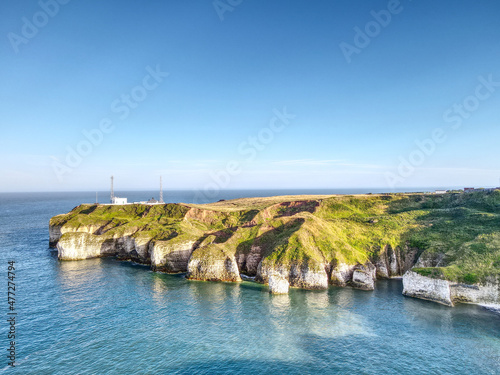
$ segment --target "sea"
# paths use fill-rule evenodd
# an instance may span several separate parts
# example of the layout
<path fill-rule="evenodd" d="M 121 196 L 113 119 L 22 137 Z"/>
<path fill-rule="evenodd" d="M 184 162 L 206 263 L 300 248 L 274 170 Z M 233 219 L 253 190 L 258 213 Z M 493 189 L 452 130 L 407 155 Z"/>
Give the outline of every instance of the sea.
<path fill-rule="evenodd" d="M 334 287 L 321 291 L 291 289 L 289 295 L 270 295 L 266 286 L 248 280 L 238 283 L 188 281 L 183 274 L 172 275 L 153 272 L 146 266 L 110 258 L 75 261 L 59 261 L 55 250 L 49 248 L 48 224 L 51 217 L 68 211 L 83 202 L 94 203 L 96 192 L 73 192 L 69 193 L 0 193 L 0 372 L 7 374 L 290 374 L 500 374 L 500 313 L 479 306 L 462 304 L 453 308 L 402 296 L 402 280 L 378 280 L 374 292 Z M 212 200 L 290 194 L 328 194 L 365 192 L 351 189 L 339 190 L 220 191 Z M 190 191 L 165 191 L 164 200 L 170 202 L 192 202 L 195 195 Z M 158 196 L 157 192 L 115 192 L 131 201 L 142 201 Z M 107 202 L 110 193 L 100 192 L 97 198 Z"/>

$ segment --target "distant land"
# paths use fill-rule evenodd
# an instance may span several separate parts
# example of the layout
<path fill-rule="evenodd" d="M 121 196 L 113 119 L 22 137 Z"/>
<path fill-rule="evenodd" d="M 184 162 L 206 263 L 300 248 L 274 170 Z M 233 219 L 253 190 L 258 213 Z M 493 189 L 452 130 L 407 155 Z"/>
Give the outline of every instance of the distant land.
<path fill-rule="evenodd" d="M 325 289 L 332 285 L 374 290 L 377 279 L 403 277 L 404 295 L 428 300 L 451 306 L 457 303 L 500 304 L 500 191 L 496 189 L 470 189 L 466 191 L 440 191 L 433 193 L 403 193 L 348 195 L 309 195 L 244 198 L 207 204 L 128 204 L 124 205 L 82 204 L 66 214 L 58 215 L 49 220 L 50 245 L 57 248 L 59 260 L 79 260 L 109 256 L 149 265 L 153 270 L 170 273 L 185 273 L 188 279 L 196 280 L 238 282 L 247 277 L 268 285 L 271 293 L 287 293 L 290 287 L 310 289 Z"/>

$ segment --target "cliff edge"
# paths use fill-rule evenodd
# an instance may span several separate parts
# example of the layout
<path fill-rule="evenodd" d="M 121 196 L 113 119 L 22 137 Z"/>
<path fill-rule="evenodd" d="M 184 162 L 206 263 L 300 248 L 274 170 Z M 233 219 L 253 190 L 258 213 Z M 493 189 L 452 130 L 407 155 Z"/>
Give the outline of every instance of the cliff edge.
<path fill-rule="evenodd" d="M 256 281 L 271 285 L 271 292 L 284 293 L 291 287 L 325 290 L 329 285 L 348 286 L 366 290 L 374 290 L 377 278 L 403 277 L 405 295 L 451 305 L 457 302 L 482 303 L 499 303 L 500 245 L 500 192 L 485 192 L 437 195 L 425 194 L 396 194 L 341 196 L 289 196 L 262 198 L 246 198 L 203 205 L 177 204 L 80 205 L 68 213 L 52 217 L 49 227 L 50 246 L 57 247 L 60 260 L 79 260 L 98 257 L 113 256 L 150 265 L 153 270 L 172 273 L 185 271 L 187 279 L 239 282 L 242 274 L 255 277 Z"/>

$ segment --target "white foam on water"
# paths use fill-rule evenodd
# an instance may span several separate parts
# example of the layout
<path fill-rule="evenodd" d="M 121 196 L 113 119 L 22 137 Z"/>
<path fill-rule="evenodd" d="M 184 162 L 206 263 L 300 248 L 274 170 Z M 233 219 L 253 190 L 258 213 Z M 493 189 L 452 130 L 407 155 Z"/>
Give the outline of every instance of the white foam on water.
<path fill-rule="evenodd" d="M 479 306 L 480 306 L 496 313 L 500 314 L 500 304 L 479 304 Z"/>

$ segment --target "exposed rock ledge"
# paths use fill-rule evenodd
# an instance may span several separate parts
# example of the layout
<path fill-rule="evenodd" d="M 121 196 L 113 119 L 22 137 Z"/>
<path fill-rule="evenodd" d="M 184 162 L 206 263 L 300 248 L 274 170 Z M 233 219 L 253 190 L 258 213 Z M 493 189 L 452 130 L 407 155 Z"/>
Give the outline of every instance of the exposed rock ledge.
<path fill-rule="evenodd" d="M 141 263 L 150 264 L 153 270 L 172 273 L 187 272 L 187 278 L 195 280 L 241 282 L 239 265 L 235 257 L 225 253 L 208 238 L 202 243 L 181 236 L 167 241 L 151 241 L 146 238 L 136 238 L 129 236 L 109 238 L 89 233 L 83 228 L 78 231 L 61 233 L 60 227 L 50 231 L 52 240 L 56 243 L 59 260 L 81 260 L 99 257 L 116 256 L 126 259 L 133 259 Z M 268 285 L 272 294 L 288 293 L 289 287 L 295 287 L 309 289 L 326 289 L 330 285 L 345 286 L 349 285 L 359 289 L 374 290 L 376 279 L 385 276 L 393 277 L 398 276 L 399 266 L 403 269 L 408 265 L 401 265 L 396 256 L 380 257 L 376 260 L 377 267 L 370 262 L 352 265 L 341 263 L 332 268 L 327 264 L 304 264 L 276 265 L 265 261 L 260 253 L 253 251 L 249 253 L 252 263 L 258 262 L 255 280 Z M 409 270 L 403 276 L 403 295 L 423 299 L 450 306 L 456 303 L 500 304 L 500 283 L 493 279 L 483 285 L 476 284 L 472 285 L 454 283 L 446 280 L 430 278 Z M 389 254 L 395 254 L 389 250 Z"/>
<path fill-rule="evenodd" d="M 407 296 L 428 300 L 452 307 L 456 302 L 479 304 L 500 304 L 500 283 L 498 279 L 491 279 L 483 284 L 460 284 L 440 279 L 436 279 L 421 275 L 415 272 L 410 270 L 403 277 L 403 294 Z"/>
<path fill-rule="evenodd" d="M 449 305 L 460 302 L 486 304 L 499 304 L 499 276 L 500 272 L 498 243 L 500 235 L 492 218 L 487 236 L 470 237 L 460 248 L 453 245 L 463 237 L 448 238 L 466 221 L 472 233 L 483 233 L 485 224 L 483 217 L 500 216 L 500 191 L 489 194 L 455 194 L 443 196 L 423 194 L 354 196 L 293 196 L 243 199 L 206 204 L 114 205 L 82 204 L 68 213 L 52 217 L 49 227 L 49 246 L 57 246 L 59 260 L 75 260 L 112 256 L 150 265 L 153 270 L 172 273 L 185 272 L 188 279 L 239 282 L 242 275 L 255 276 L 255 280 L 269 285 L 271 293 L 285 293 L 289 287 L 312 289 L 327 289 L 329 285 L 348 286 L 365 290 L 374 290 L 377 279 L 403 276 L 404 294 Z M 421 276 L 426 273 L 438 277 L 452 276 L 458 280 L 482 280 L 483 284 L 467 285 Z M 428 270 L 408 271 L 417 265 Z M 436 267 L 454 272 L 433 272 Z M 432 238 L 432 248 L 428 247 L 425 238 Z M 465 272 L 464 265 L 472 265 L 472 269 Z M 488 214 L 478 216 L 478 210 Z M 487 252 L 488 256 L 475 256 Z"/>
<path fill-rule="evenodd" d="M 269 283 L 271 278 L 280 278 L 287 281 L 291 287 L 295 287 L 309 289 L 324 289 L 328 288 L 328 276 L 325 271 L 324 267 L 312 266 L 305 264 L 277 265 L 272 264 L 264 260 L 259 265 L 256 278 L 256 281 L 264 283 Z"/>
<path fill-rule="evenodd" d="M 280 291 L 288 290 L 288 286 L 309 289 L 327 289 L 330 284 L 340 286 L 350 286 L 365 290 L 373 290 L 377 276 L 383 278 L 377 268 L 370 262 L 363 264 L 351 264 L 340 263 L 333 267 L 326 263 L 292 263 L 287 265 L 270 263 L 264 259 L 262 254 L 252 249 L 246 257 L 240 254 L 238 259 L 232 254 L 228 254 L 216 244 L 212 243 L 214 236 L 209 236 L 201 243 L 191 238 L 179 236 L 166 241 L 153 241 L 149 238 L 129 235 L 121 237 L 111 238 L 82 231 L 78 231 L 61 233 L 60 227 L 50 233 L 58 233 L 50 238 L 55 242 L 60 260 L 81 260 L 99 257 L 116 256 L 122 259 L 131 259 L 140 263 L 149 264 L 153 270 L 171 273 L 186 272 L 189 279 L 211 281 L 241 281 L 240 272 L 255 274 L 255 281 L 271 285 L 270 274 L 277 280 L 286 281 L 287 288 L 282 281 L 274 283 Z M 398 260 L 394 259 L 392 276 L 397 276 L 399 265 Z M 379 259 L 377 264 L 385 270 L 391 267 Z"/>

